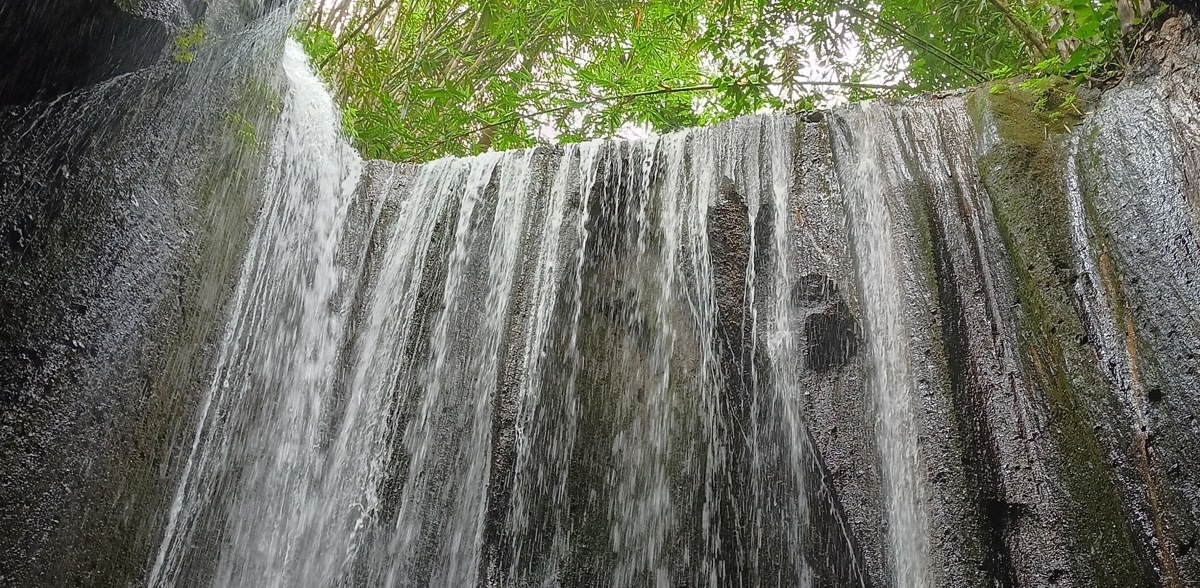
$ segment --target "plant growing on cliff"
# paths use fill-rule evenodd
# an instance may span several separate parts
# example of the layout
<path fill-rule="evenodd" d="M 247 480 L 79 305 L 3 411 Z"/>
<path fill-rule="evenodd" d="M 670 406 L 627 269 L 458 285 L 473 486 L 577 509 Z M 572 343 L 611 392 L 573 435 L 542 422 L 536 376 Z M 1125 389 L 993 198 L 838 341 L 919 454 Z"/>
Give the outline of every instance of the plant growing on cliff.
<path fill-rule="evenodd" d="M 347 128 L 367 157 L 407 160 L 528 146 L 541 141 L 565 141 L 701 125 L 764 109 L 807 109 L 836 102 L 960 87 L 1020 74 L 1082 80 L 1110 75 L 1129 54 L 1124 35 L 1155 14 L 1148 0 L 902 0 L 875 2 L 864 0 L 316 0 L 294 33 L 332 84 L 343 111 Z"/>
<path fill-rule="evenodd" d="M 1030 128 L 1036 127 L 1036 131 L 1028 131 L 1035 142 L 1039 142 L 1050 133 L 1059 133 L 1068 131 L 1072 125 L 1083 116 L 1075 83 L 1060 76 L 1043 76 L 1006 80 L 994 83 L 988 88 L 994 105 L 1018 104 L 1014 107 L 995 106 L 1000 110 L 1007 110 L 1006 114 L 1010 119 L 1015 117 L 1031 123 Z M 1011 120 L 1006 122 L 1009 127 L 1016 127 Z"/>
<path fill-rule="evenodd" d="M 258 132 L 254 124 L 245 118 L 241 113 L 232 112 L 226 114 L 225 121 L 228 126 L 229 132 L 238 142 L 243 147 L 254 150 L 261 153 L 266 149 L 265 144 L 258 139 Z"/>
<path fill-rule="evenodd" d="M 174 50 L 171 57 L 176 61 L 182 63 L 190 63 L 195 60 L 195 51 L 204 44 L 207 36 L 207 28 L 203 23 L 199 23 L 181 31 L 174 37 Z"/>

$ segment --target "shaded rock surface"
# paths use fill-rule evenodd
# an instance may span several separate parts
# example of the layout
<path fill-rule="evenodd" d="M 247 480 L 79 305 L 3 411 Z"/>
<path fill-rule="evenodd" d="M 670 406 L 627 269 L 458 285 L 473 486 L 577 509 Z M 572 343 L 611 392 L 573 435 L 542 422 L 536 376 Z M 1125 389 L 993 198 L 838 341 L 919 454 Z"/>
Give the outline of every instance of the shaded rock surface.
<path fill-rule="evenodd" d="M 0 38 L 63 54 L 50 55 L 22 49 L 6 52 L 18 61 L 4 78 L 5 101 L 44 95 L 45 100 L 9 108 L 0 119 L 6 138 L 0 149 L 0 397 L 0 526 L 0 585 L 122 585 L 139 577 L 162 532 L 159 516 L 180 466 L 176 455 L 190 434 L 199 387 L 208 380 L 232 281 L 241 269 L 245 241 L 257 212 L 256 186 L 262 153 L 251 136 L 229 122 L 235 112 L 256 136 L 271 134 L 280 81 L 276 63 L 286 19 L 279 18 L 214 37 L 187 68 L 173 62 L 133 71 L 158 56 L 165 25 L 113 12 L 112 3 L 7 3 L 3 24 L 23 30 Z M 149 38 L 123 25 L 113 23 L 148 22 Z M 70 45 L 36 42 L 24 36 L 40 33 Z M 72 30 L 72 18 L 93 19 L 84 33 Z M 89 88 L 59 93 L 121 73 Z M 89 44 L 98 38 L 115 45 Z"/>

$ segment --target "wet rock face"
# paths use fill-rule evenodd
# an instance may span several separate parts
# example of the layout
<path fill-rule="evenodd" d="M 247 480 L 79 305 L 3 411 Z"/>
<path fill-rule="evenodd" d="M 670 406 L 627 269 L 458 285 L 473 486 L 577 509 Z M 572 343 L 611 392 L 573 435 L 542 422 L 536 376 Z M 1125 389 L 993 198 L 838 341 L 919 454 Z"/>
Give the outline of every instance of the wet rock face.
<path fill-rule="evenodd" d="M 845 375 L 833 373 L 857 355 L 860 327 L 835 283 L 826 276 L 810 274 L 799 277 L 788 292 L 773 293 L 775 272 L 793 261 L 791 249 L 778 250 L 770 245 L 774 229 L 790 232 L 796 217 L 762 204 L 752 219 L 746 201 L 729 178 L 722 178 L 707 214 L 707 231 L 711 250 L 713 290 L 716 306 L 715 342 L 720 352 L 721 386 L 719 400 L 728 482 L 719 497 L 721 545 L 758 545 L 757 549 L 728 552 L 722 582 L 730 585 L 785 586 L 806 582 L 815 587 L 870 586 L 872 582 L 857 539 L 847 531 L 847 513 L 839 496 L 840 489 L 829 470 L 823 450 L 808 433 L 775 429 L 789 418 L 787 403 L 796 401 L 786 381 L 789 374 L 828 381 Z M 768 358 L 768 343 L 752 312 L 770 299 L 787 306 L 793 321 L 804 324 L 801 340 L 806 356 Z M 769 511 L 764 505 L 784 504 L 799 495 L 807 507 L 806 533 L 800 547 L 785 542 L 786 524 L 780 517 L 769 515 L 760 519 L 750 515 L 755 507 Z M 801 486 L 790 485 L 783 473 L 796 466 L 804 469 L 807 482 Z M 784 446 L 799 444 L 806 449 L 796 464 L 782 458 Z M 796 555 L 789 551 L 800 551 L 807 568 L 797 575 L 786 563 Z M 746 428 L 759 428 L 757 439 L 747 439 Z M 764 484 L 756 478 L 766 472 L 773 482 Z M 773 361 L 793 365 L 771 365 Z"/>
<path fill-rule="evenodd" d="M 753 360 L 750 342 L 750 324 L 747 320 L 747 272 L 752 258 L 750 221 L 745 201 L 726 177 L 718 191 L 718 200 L 710 208 L 708 229 L 712 252 L 715 297 L 717 306 L 717 335 L 720 342 L 722 367 L 729 383 L 726 398 L 733 410 L 744 410 L 749 404 L 747 380 Z"/>
<path fill-rule="evenodd" d="M 750 461 L 752 451 L 745 436 L 738 432 L 743 423 L 754 422 L 752 407 L 755 391 L 751 379 L 755 366 L 763 361 L 762 355 L 753 352 L 751 324 L 747 319 L 747 273 L 752 258 L 750 221 L 746 203 L 728 178 L 721 179 L 717 200 L 708 211 L 708 230 L 713 262 L 714 293 L 716 301 L 716 342 L 720 352 L 720 364 L 724 385 L 719 395 L 722 419 L 727 424 L 722 432 L 729 454 L 728 475 L 731 479 L 721 498 L 719 526 L 722 545 L 737 546 L 749 544 L 753 530 L 748 517 L 737 517 L 739 494 L 751 486 Z M 728 557 L 725 581 L 733 585 L 754 584 L 757 576 L 749 564 L 750 555 L 739 550 Z M 770 570 L 760 570 L 765 575 L 775 575 Z M 775 560 L 780 556 L 774 554 L 769 560 Z"/>
<path fill-rule="evenodd" d="M 1182 12 L 1190 14 L 1194 17 L 1200 17 L 1200 5 L 1189 0 L 1164 0 L 1165 3 L 1170 5 Z"/>
<path fill-rule="evenodd" d="M 1090 117 L 1068 134 L 1033 139 L 1020 128 L 1034 117 L 1002 102 L 1019 98 L 992 97 L 992 121 L 984 117 L 981 168 L 1017 288 L 1016 328 L 1025 341 L 1020 357 L 1027 384 L 1047 399 L 1030 440 L 1023 442 L 1034 462 L 1059 472 L 1057 509 L 1043 510 L 1045 491 L 1025 492 L 1012 529 L 1045 527 L 1041 534 L 1068 543 L 1055 579 L 1076 584 L 1186 586 L 1200 575 L 1189 544 L 1195 534 L 1197 473 L 1177 456 L 1196 452 L 1194 330 L 1178 325 L 1196 325 L 1197 280 L 1195 183 L 1197 163 L 1190 147 L 1196 136 L 1196 83 L 1179 72 L 1193 70 L 1197 61 L 1194 33 L 1176 18 L 1161 28 L 1159 41 L 1148 49 L 1151 62 L 1133 76 L 1141 82 L 1103 94 Z M 1017 549 L 1015 560 L 1029 559 L 1031 554 Z"/>
<path fill-rule="evenodd" d="M 858 352 L 861 328 L 836 284 L 828 277 L 815 274 L 809 274 L 801 277 L 794 287 L 792 299 L 795 308 L 812 309 L 812 313 L 805 319 L 804 332 L 806 344 L 805 351 L 806 366 L 817 372 L 824 372 L 844 366 Z"/>
<path fill-rule="evenodd" d="M 174 37 L 186 28 L 204 22 L 211 7 L 220 26 L 241 28 L 287 4 L 286 0 L 43 0 L 33 2 L 14 0 L 0 4 L 0 53 L 5 74 L 0 77 L 0 107 L 27 103 L 36 99 L 48 99 L 170 60 Z"/>
<path fill-rule="evenodd" d="M 278 86 L 277 68 L 261 69 L 253 62 L 279 48 L 279 41 L 227 46 L 215 68 L 209 54 L 198 56 L 190 77 L 168 62 L 84 89 L 72 89 L 144 65 L 168 37 L 164 23 L 120 28 L 144 20 L 116 10 L 110 2 L 6 3 L 0 6 L 0 27 L 24 25 L 28 34 L 44 31 L 44 39 L 0 34 L 3 44 L 18 38 L 46 51 L 3 51 L 14 60 L 12 76 L 3 76 L 5 102 L 72 91 L 56 100 L 12 107 L 0 120 L 6 138 L 0 146 L 0 388 L 0 524 L 0 586 L 126 585 L 142 574 L 148 549 L 161 532 L 158 513 L 179 464 L 171 458 L 194 414 L 196 388 L 205 378 L 223 310 L 238 268 L 256 202 L 253 195 L 261 153 L 246 146 L 227 126 L 227 113 L 237 111 L 262 134 L 271 133 L 270 88 Z M 251 97 L 243 93 L 248 77 L 258 81 L 264 95 Z M 62 19 L 47 33 L 41 18 Z M 32 77 L 28 56 L 36 60 L 38 77 Z M 87 45 L 101 37 L 109 44 Z"/>
<path fill-rule="evenodd" d="M 1199 131 L 1195 82 L 1182 79 L 1178 66 L 1193 69 L 1200 60 L 1193 29 L 1178 29 L 1167 77 L 1154 84 L 1105 94 L 1071 156 L 1080 182 L 1073 186 L 1087 206 L 1073 224 L 1091 246 L 1073 266 L 1072 290 L 1092 348 L 1097 349 L 1097 369 L 1112 386 L 1106 413 L 1120 416 L 1099 421 L 1098 438 L 1115 465 L 1113 475 L 1131 512 L 1130 525 L 1146 573 L 1168 586 L 1185 586 L 1200 579 L 1200 560 L 1190 547 L 1198 533 L 1200 466 L 1183 456 L 1200 452 L 1200 429 L 1196 423 L 1200 384 L 1198 371 L 1200 286 L 1200 201 L 1200 160 L 1195 155 L 1194 141 Z M 1193 44 L 1178 44 L 1190 36 Z"/>

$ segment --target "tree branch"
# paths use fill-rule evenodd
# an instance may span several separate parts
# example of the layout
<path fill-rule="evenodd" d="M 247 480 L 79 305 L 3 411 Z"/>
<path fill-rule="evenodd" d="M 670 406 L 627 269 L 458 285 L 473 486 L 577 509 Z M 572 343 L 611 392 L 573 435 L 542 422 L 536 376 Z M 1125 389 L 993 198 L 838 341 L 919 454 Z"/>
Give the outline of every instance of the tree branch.
<path fill-rule="evenodd" d="M 872 21 L 896 34 L 901 36 L 918 45 L 977 82 L 985 82 L 988 77 L 960 59 L 928 41 L 910 33 L 901 26 L 890 22 L 877 15 L 850 5 L 843 5 L 844 9 L 854 14 Z"/>
<path fill-rule="evenodd" d="M 595 104 L 618 101 L 628 101 L 636 98 L 685 92 L 709 91 L 723 87 L 715 84 L 702 84 L 692 86 L 673 88 L 663 88 L 576 101 L 560 106 L 537 112 L 514 116 L 445 138 L 427 147 L 421 153 L 426 154 L 453 141 L 478 133 L 488 131 L 501 126 L 547 114 L 552 114 Z M 913 90 L 909 87 L 897 85 L 828 81 L 806 81 L 794 83 L 799 86 L 841 87 L 859 89 L 892 90 L 902 89 Z M 768 83 L 739 83 L 738 86 L 747 87 L 765 87 Z M 408 161 L 416 161 L 415 156 Z M 392 144 L 393 149 L 398 145 Z"/>
<path fill-rule="evenodd" d="M 395 3 L 395 0 L 386 0 L 374 11 L 365 19 L 358 24 L 350 33 L 342 35 L 334 52 L 329 55 L 319 64 L 318 69 L 324 69 L 332 59 L 339 55 L 348 43 L 350 39 L 362 32 L 376 19 L 380 17 L 385 11 Z"/>
<path fill-rule="evenodd" d="M 1039 58 L 1044 59 L 1050 55 L 1048 44 L 1042 35 L 1033 29 L 1026 23 L 1018 18 L 1004 0 L 988 0 L 989 4 L 993 5 L 1018 32 L 1036 52 Z"/>

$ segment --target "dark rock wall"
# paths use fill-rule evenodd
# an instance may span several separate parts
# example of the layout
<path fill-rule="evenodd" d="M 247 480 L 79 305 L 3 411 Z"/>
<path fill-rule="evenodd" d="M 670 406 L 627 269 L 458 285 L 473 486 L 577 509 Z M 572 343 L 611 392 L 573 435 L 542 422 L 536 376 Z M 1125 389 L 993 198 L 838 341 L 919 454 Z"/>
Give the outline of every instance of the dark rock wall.
<path fill-rule="evenodd" d="M 51 98 L 68 91 L 86 87 L 118 75 L 150 66 L 158 60 L 185 16 L 177 10 L 159 8 L 136 14 L 121 8 L 116 0 L 48 0 L 39 2 L 8 1 L 0 5 L 0 54 L 5 56 L 4 72 L 0 77 L 0 105 L 22 104 L 36 97 Z"/>
<path fill-rule="evenodd" d="M 1200 256 L 1200 163 L 1196 149 L 1200 120 L 1193 74 L 1200 62 L 1194 30 L 1173 21 L 1162 29 L 1172 53 L 1161 61 L 1165 70 L 1155 82 L 1105 93 L 1091 118 L 1077 130 L 1067 165 L 1077 180 L 1066 183 L 1080 213 L 1072 227 L 1090 243 L 1084 263 L 1076 263 L 1074 291 L 1087 333 L 1116 406 L 1096 421 L 1098 438 L 1115 467 L 1113 477 L 1121 489 L 1123 509 L 1146 574 L 1167 586 L 1186 586 L 1200 578 L 1200 556 L 1192 548 L 1197 543 L 1200 508 L 1200 468 L 1188 457 L 1200 451 L 1196 390 L 1200 390 Z M 1093 305 L 1078 302 L 1090 297 Z"/>
<path fill-rule="evenodd" d="M 862 339 L 861 310 L 848 240 L 848 223 L 833 162 L 828 126 L 824 121 L 797 124 L 792 193 L 789 197 L 790 216 L 778 220 L 792 227 L 791 247 L 798 281 L 790 296 L 796 323 L 792 328 L 804 334 L 804 356 L 796 359 L 805 366 L 800 383 L 804 396 L 804 414 L 815 443 L 828 468 L 829 497 L 836 496 L 852 536 L 857 540 L 862 560 L 859 564 L 870 573 L 868 580 L 875 586 L 887 586 L 879 523 L 882 519 L 879 474 L 875 467 L 874 419 L 865 382 L 864 355 L 860 350 Z"/>
<path fill-rule="evenodd" d="M 908 324 L 915 346 L 931 366 L 922 382 L 922 467 L 928 484 L 932 566 L 942 569 L 938 582 L 946 585 L 1185 586 L 1197 581 L 1195 546 L 1196 479 L 1180 456 L 1191 453 L 1198 437 L 1195 425 L 1195 267 L 1196 210 L 1194 141 L 1196 124 L 1194 84 L 1183 71 L 1194 71 L 1196 54 L 1182 22 L 1169 20 L 1162 33 L 1172 45 L 1141 75 L 1080 109 L 1091 114 L 1081 123 L 1017 88 L 982 90 L 968 96 L 966 110 L 953 97 L 888 107 L 896 142 L 888 195 L 898 241 L 910 247 L 908 284 L 926 282 L 910 300 Z"/>
<path fill-rule="evenodd" d="M 206 383 L 231 284 L 241 266 L 243 244 L 257 211 L 254 197 L 263 138 L 271 135 L 279 87 L 277 60 L 284 17 L 210 39 L 187 66 L 161 56 L 170 25 L 117 10 L 112 2 L 4 3 L 0 21 L 20 32 L 0 35 L 13 62 L 0 91 L 6 104 L 41 99 L 8 109 L 0 122 L 6 137 L 0 152 L 0 396 L 0 527 L 0 584 L 18 586 L 109 586 L 136 583 L 161 532 L 160 514 L 179 466 L 177 455 L 190 433 L 197 388 Z"/>

